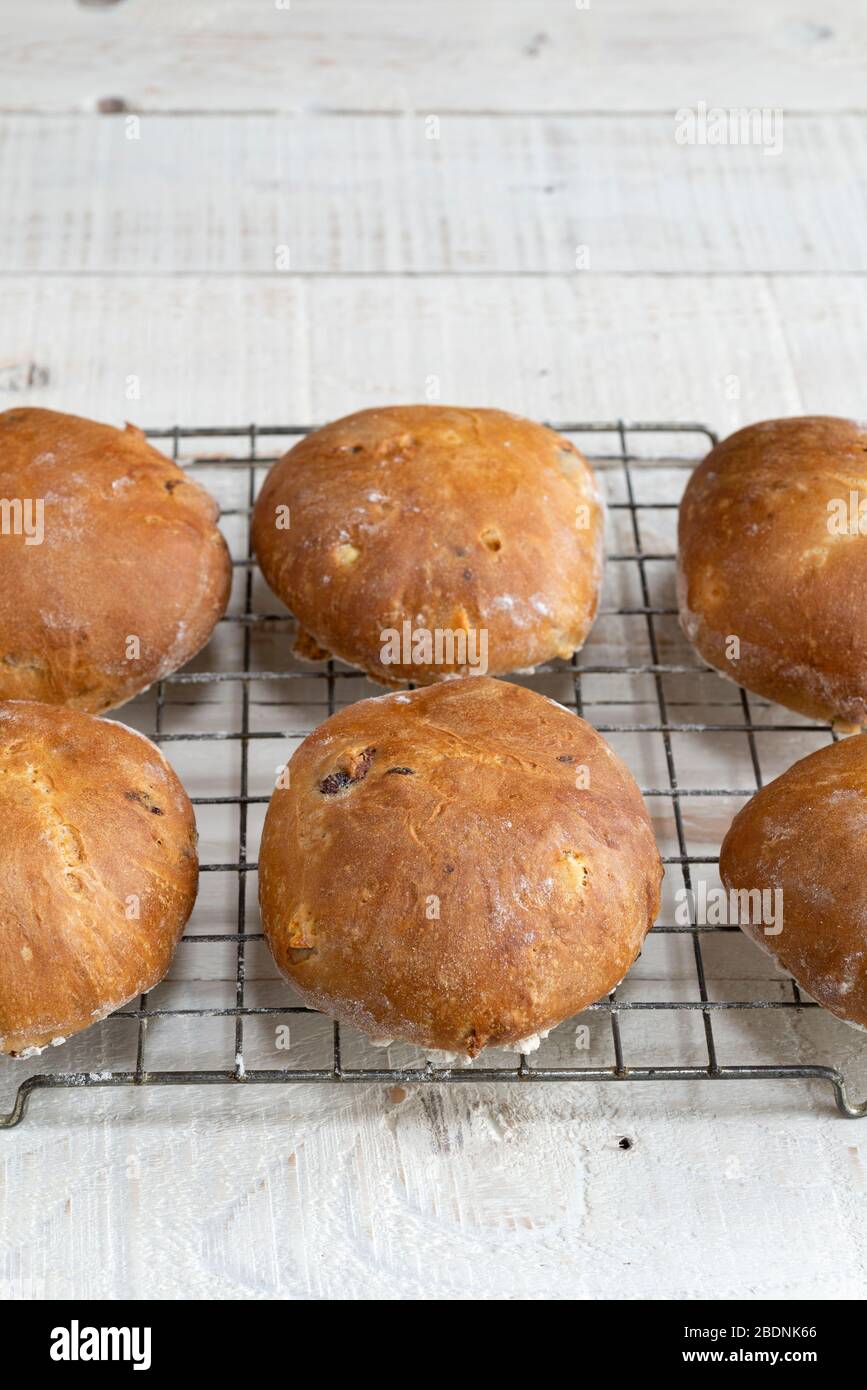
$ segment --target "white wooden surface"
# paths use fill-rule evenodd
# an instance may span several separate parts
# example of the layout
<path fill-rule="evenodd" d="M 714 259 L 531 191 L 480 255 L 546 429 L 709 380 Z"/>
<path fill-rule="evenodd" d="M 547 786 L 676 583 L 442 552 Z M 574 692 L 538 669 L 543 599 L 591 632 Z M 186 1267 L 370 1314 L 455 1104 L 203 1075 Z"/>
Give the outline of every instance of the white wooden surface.
<path fill-rule="evenodd" d="M 418 399 L 436 376 L 444 400 L 508 406 L 540 417 L 701 419 L 723 431 L 769 414 L 824 410 L 863 416 L 863 358 L 867 311 L 863 86 L 867 25 L 861 5 L 739 1 L 720 7 L 613 0 L 581 10 L 564 0 L 292 1 L 289 10 L 251 1 L 127 0 L 108 6 L 0 1 L 0 408 L 28 401 L 146 425 L 316 422 L 368 403 Z M 825 1089 L 756 1084 L 457 1088 L 392 1095 L 378 1087 L 39 1094 L 23 1127 L 0 1136 L 0 1295 L 410 1299 L 864 1295 L 867 1270 L 867 1128 L 837 1120 Z M 682 148 L 673 141 L 673 110 L 698 102 L 785 107 L 784 150 Z M 867 1087 L 864 1038 L 823 1015 L 786 1019 L 788 1057 L 841 1062 L 861 1096 Z M 632 992 L 689 989 L 691 965 L 671 938 L 656 939 L 629 980 Z M 165 990 L 222 994 L 228 972 L 220 948 L 183 947 Z M 766 990 L 765 965 L 738 941 L 712 959 L 717 988 Z M 734 1057 L 780 1055 L 762 1020 L 719 1031 Z M 661 1060 L 698 1045 L 682 1022 L 674 1039 L 637 1023 L 627 1044 Z M 713 850 L 726 824 L 718 807 L 704 824 L 690 806 L 689 836 Z M 229 913 L 215 874 L 204 884 L 198 928 Z M 203 854 L 218 860 L 232 829 L 217 816 L 203 823 Z M 108 1045 L 98 1031 L 61 1052 L 95 1066 Z M 275 987 L 265 957 L 251 954 L 251 989 L 264 1000 Z M 621 652 L 636 633 L 598 626 L 593 641 Z M 141 122 L 134 140 L 125 114 L 95 114 L 103 98 L 121 99 Z M 205 756 L 182 767 L 194 787 L 216 774 Z M 621 749 L 642 777 L 655 771 L 636 742 Z M 23 1073 L 0 1062 L 0 1106 Z M 720 775 L 734 775 L 724 739 L 712 750 Z M 687 776 L 701 774 L 686 743 L 679 754 Z M 221 720 L 227 711 L 199 704 L 195 718 Z M 663 808 L 653 807 L 661 840 L 672 833 Z M 590 269 L 575 270 L 575 247 L 589 247 Z M 427 115 L 440 118 L 440 140 L 426 139 Z M 289 247 L 290 269 L 277 270 L 277 248 Z M 218 645 L 203 662 L 232 661 Z M 805 751 L 794 734 L 784 757 Z"/>
<path fill-rule="evenodd" d="M 121 96 L 138 109 L 180 111 L 320 110 L 527 111 L 669 111 L 704 98 L 710 104 L 776 106 L 840 111 L 864 106 L 863 59 L 867 22 L 863 7 L 848 0 L 825 0 L 820 9 L 806 0 L 766 0 L 760 7 L 738 0 L 728 4 L 644 3 L 638 0 L 592 0 L 585 9 L 567 0 L 444 0 L 425 5 L 413 0 L 289 0 L 220 0 L 207 6 L 196 0 L 123 0 L 117 5 L 41 0 L 36 8 L 6 2 L 5 38 L 0 63 L 1 104 L 8 110 L 89 110 L 100 97 Z"/>
<path fill-rule="evenodd" d="M 721 146 L 714 150 L 675 143 L 673 116 L 669 112 L 638 116 L 440 116 L 438 139 L 428 139 L 425 115 L 196 116 L 141 115 L 132 127 L 128 116 L 9 116 L 0 129 L 0 166 L 8 233 L 3 269 L 51 274 L 187 274 L 275 276 L 277 247 L 289 247 L 290 275 L 519 274 L 575 276 L 576 246 L 587 246 L 592 277 L 674 271 L 689 275 L 863 273 L 867 268 L 867 245 L 854 230 L 867 222 L 867 115 L 790 117 L 783 129 L 783 154 L 771 157 L 752 147 Z M 81 172 L 87 172 L 87 199 L 81 197 Z"/>

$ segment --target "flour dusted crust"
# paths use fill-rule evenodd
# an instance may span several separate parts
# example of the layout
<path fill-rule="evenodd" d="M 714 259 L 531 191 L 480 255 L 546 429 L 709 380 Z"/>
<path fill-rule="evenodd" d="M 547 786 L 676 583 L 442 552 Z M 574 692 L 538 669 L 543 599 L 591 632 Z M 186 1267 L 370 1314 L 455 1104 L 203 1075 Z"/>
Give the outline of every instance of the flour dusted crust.
<path fill-rule="evenodd" d="M 539 425 L 499 410 L 408 406 L 363 411 L 332 423 L 299 442 L 269 473 L 254 510 L 253 539 L 258 561 L 271 588 L 295 614 L 303 630 L 298 652 L 314 659 L 333 653 L 385 684 L 424 683 L 471 671 L 472 661 L 382 662 L 383 631 L 404 629 L 486 631 L 490 674 L 524 669 L 556 657 L 567 658 L 583 644 L 595 617 L 602 569 L 603 507 L 590 465 L 568 440 Z"/>
<path fill-rule="evenodd" d="M 31 545 L 9 525 L 0 528 L 0 699 L 33 699 L 98 713 L 118 705 L 186 663 L 207 641 L 227 605 L 231 581 L 231 560 L 216 522 L 218 510 L 214 500 L 178 466 L 151 447 L 140 431 L 128 425 L 124 431 L 59 412 L 30 408 L 0 413 L 0 499 L 41 501 L 44 506 L 44 540 Z M 139 654 L 127 642 L 132 636 L 140 641 Z"/>
<path fill-rule="evenodd" d="M 633 963 L 658 910 L 662 866 L 642 798 L 630 774 L 601 736 L 577 716 L 525 688 L 492 679 L 468 678 L 353 704 L 324 723 L 298 747 L 289 765 L 289 787 L 275 790 L 267 813 L 260 856 L 260 893 L 264 930 L 278 967 L 309 1003 L 377 1038 L 393 1038 L 448 1053 L 475 1056 L 483 1047 L 514 1044 L 548 1029 L 611 991 Z"/>
<path fill-rule="evenodd" d="M 0 707 L 0 832 L 3 846 L 0 879 L 0 1052 L 23 1055 L 81 1031 L 153 986 L 165 975 L 196 898 L 198 871 L 194 812 L 177 777 L 156 747 L 133 730 L 76 711 L 34 702 L 1 702 Z"/>
<path fill-rule="evenodd" d="M 760 791 L 737 814 L 721 847 L 720 877 L 728 889 L 782 890 L 783 930 L 777 935 L 767 935 L 759 923 L 742 924 L 742 928 L 788 972 L 811 998 L 847 1022 L 867 1028 L 867 877 L 864 860 L 867 849 L 867 733 L 826 746 L 801 760 Z"/>
<path fill-rule="evenodd" d="M 743 686 L 806 715 L 856 728 L 867 724 L 867 534 L 835 535 L 829 529 L 829 503 L 849 502 L 851 492 L 867 499 L 867 429 L 857 423 L 830 417 L 806 417 L 770 421 L 746 427 L 715 447 L 690 479 L 680 508 L 678 594 L 682 627 L 703 658 Z M 725 646 L 732 635 L 740 639 L 740 659 L 732 660 Z"/>

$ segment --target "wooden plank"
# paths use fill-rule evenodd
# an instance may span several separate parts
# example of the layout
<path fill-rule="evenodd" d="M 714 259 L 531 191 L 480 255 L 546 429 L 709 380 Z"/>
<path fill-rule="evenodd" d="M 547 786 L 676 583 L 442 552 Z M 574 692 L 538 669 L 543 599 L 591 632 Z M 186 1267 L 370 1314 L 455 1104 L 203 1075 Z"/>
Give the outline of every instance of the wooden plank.
<path fill-rule="evenodd" d="M 294 280 L 277 275 L 264 279 L 177 277 L 24 277 L 6 282 L 0 329 L 0 399 L 8 405 L 29 401 L 117 420 L 130 417 L 149 426 L 319 421 L 376 402 L 422 400 L 436 389 L 446 402 L 500 405 L 539 417 L 701 419 L 724 431 L 762 416 L 808 409 L 863 414 L 863 344 L 867 327 L 867 284 L 859 280 L 614 277 L 593 281 L 581 276 L 464 281 L 440 277 Z"/>
<path fill-rule="evenodd" d="M 288 117 L 173 117 L 150 115 L 130 131 L 125 117 L 7 117 L 0 119 L 0 271 L 124 273 L 190 272 L 272 274 L 278 265 L 289 274 L 413 272 L 601 274 L 656 271 L 686 273 L 867 271 L 867 182 L 859 175 L 867 163 L 867 117 L 806 117 L 788 124 L 781 154 L 768 157 L 762 148 L 679 146 L 671 117 L 601 119 L 444 117 L 438 140 L 427 140 L 422 118 Z"/>
<path fill-rule="evenodd" d="M 276 275 L 268 279 L 26 277 L 4 284 L 5 311 L 0 320 L 0 393 L 7 404 L 30 401 L 118 420 L 128 416 L 148 425 L 270 423 L 319 420 L 374 402 L 424 399 L 432 381 L 447 402 L 501 404 L 537 416 L 719 418 L 724 409 L 723 377 L 756 353 L 756 369 L 743 377 L 751 414 L 760 413 L 759 401 L 772 397 L 794 406 L 793 370 L 766 287 L 755 282 L 633 279 L 590 282 L 585 278 L 461 281 L 437 278 L 297 281 Z M 695 333 L 696 317 L 708 324 L 705 338 Z"/>
<path fill-rule="evenodd" d="M 820 13 L 806 0 L 734 0 L 725 6 L 648 4 L 643 0 L 609 0 L 583 8 L 566 0 L 442 0 L 425 6 L 400 0 L 296 0 L 250 5 L 247 0 L 228 0 L 206 9 L 196 0 L 154 0 L 98 6 L 43 0 L 36 6 L 2 0 L 0 56 L 0 102 L 5 110 L 90 111 L 100 99 L 119 98 L 138 110 L 296 110 L 327 109 L 451 111 L 668 110 L 696 104 L 840 110 L 864 105 L 863 70 L 867 39 L 867 12 L 845 0 L 825 0 Z"/>

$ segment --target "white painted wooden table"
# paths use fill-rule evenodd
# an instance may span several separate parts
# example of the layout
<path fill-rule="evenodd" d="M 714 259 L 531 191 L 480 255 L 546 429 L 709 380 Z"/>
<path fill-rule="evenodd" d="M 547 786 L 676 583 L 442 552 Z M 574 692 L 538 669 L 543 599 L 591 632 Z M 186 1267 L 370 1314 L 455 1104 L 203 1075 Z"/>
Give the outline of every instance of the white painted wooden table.
<path fill-rule="evenodd" d="M 436 378 L 444 401 L 502 406 L 543 418 L 701 419 L 722 432 L 766 415 L 819 411 L 864 415 L 864 343 L 867 326 L 866 15 L 855 0 L 734 0 L 724 7 L 595 0 L 584 10 L 566 0 L 293 0 L 287 6 L 243 0 L 123 0 L 117 4 L 0 1 L 0 406 L 35 403 L 147 426 L 316 422 L 371 403 L 423 399 Z M 50 1092 L 36 1096 L 24 1126 L 0 1136 L 0 1296 L 462 1298 L 864 1296 L 867 1270 L 867 1124 L 839 1121 L 824 1087 L 728 1084 L 417 1088 L 401 1100 L 376 1087 Z M 699 104 L 783 108 L 784 148 L 678 145 L 674 111 Z M 867 1045 L 845 1026 L 813 1013 L 790 1021 L 787 1058 L 843 1063 L 859 1099 L 867 1088 Z M 220 956 L 178 962 L 166 989 L 221 989 Z M 748 990 L 767 975 L 757 956 L 723 952 L 716 965 L 725 987 Z M 674 947 L 642 957 L 632 988 L 687 979 Z M 0 1109 L 22 1074 L 0 1062 Z M 204 827 L 208 856 L 220 853 L 218 822 Z M 264 962 L 250 973 L 264 992 L 275 987 Z M 220 916 L 211 884 L 199 911 Z M 99 1034 L 79 1045 L 98 1064 Z"/>

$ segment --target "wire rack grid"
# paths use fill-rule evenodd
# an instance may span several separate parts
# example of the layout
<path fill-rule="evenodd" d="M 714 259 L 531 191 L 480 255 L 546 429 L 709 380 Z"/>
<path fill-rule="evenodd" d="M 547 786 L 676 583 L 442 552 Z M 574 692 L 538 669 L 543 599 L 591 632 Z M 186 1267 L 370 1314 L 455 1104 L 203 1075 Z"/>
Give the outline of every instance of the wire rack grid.
<path fill-rule="evenodd" d="M 18 1125 L 35 1090 L 57 1088 L 373 1083 L 390 1085 L 480 1083 L 763 1081 L 801 1080 L 831 1084 L 840 1114 L 863 1118 L 867 1104 L 851 1100 L 839 1059 L 848 1030 L 803 996 L 794 982 L 777 976 L 736 927 L 699 922 L 690 896 L 700 875 L 715 875 L 719 839 L 731 815 L 766 779 L 762 758 L 773 763 L 773 775 L 835 734 L 828 728 L 751 697 L 699 663 L 679 634 L 673 593 L 674 527 L 682 484 L 716 435 L 702 424 L 611 421 L 553 425 L 580 444 L 604 482 L 609 512 L 607 579 L 596 629 L 581 654 L 514 679 L 559 698 L 612 741 L 639 777 L 663 849 L 668 895 L 639 962 L 618 989 L 554 1033 L 537 1056 L 494 1054 L 468 1068 L 450 1066 L 405 1047 L 390 1048 L 384 1064 L 367 1040 L 305 1008 L 267 966 L 250 977 L 251 952 L 265 960 L 262 934 L 254 920 L 256 862 L 249 852 L 270 795 L 259 766 L 250 778 L 258 748 L 283 762 L 295 743 L 342 704 L 377 692 L 361 673 L 332 660 L 312 667 L 291 658 L 291 617 L 268 595 L 250 552 L 249 517 L 262 477 L 290 439 L 308 433 L 309 426 L 154 429 L 145 433 L 184 466 L 203 474 L 220 500 L 223 531 L 233 530 L 234 602 L 219 627 L 233 637 L 232 659 L 222 663 L 219 642 L 124 711 L 124 717 L 161 745 L 186 781 L 200 824 L 207 815 L 236 816 L 236 857 L 201 863 L 203 880 L 233 884 L 221 915 L 203 890 L 175 961 L 214 950 L 210 973 L 194 964 L 88 1032 L 76 1070 L 45 1070 L 42 1061 L 8 1063 L 29 1073 L 12 1079 L 11 1108 L 0 1116 L 2 1129 Z M 742 1044 L 732 1021 L 784 1020 L 783 1037 L 763 1031 L 744 1061 L 724 1060 Z M 178 762 L 184 749 L 193 749 L 200 769 L 233 779 L 198 787 Z M 725 942 L 749 954 L 749 964 L 707 966 L 708 950 Z M 206 1065 L 197 1042 L 205 1027 L 220 1024 Z M 821 1024 L 815 1036 L 796 1035 L 791 1024 L 812 1014 Z M 670 913 L 677 885 L 689 906 L 689 920 Z M 660 964 L 639 968 L 653 942 L 665 947 Z M 639 1018 L 643 1035 L 634 1047 L 623 1034 Z M 256 699 L 254 691 L 290 692 L 288 700 Z M 126 1025 L 126 1051 L 115 1046 L 112 1030 Z M 732 756 L 734 739 L 746 744 L 747 761 Z M 622 625 L 614 640 L 605 639 L 605 622 Z M 732 768 L 748 772 L 732 785 Z M 707 824 L 697 808 L 711 808 Z"/>

